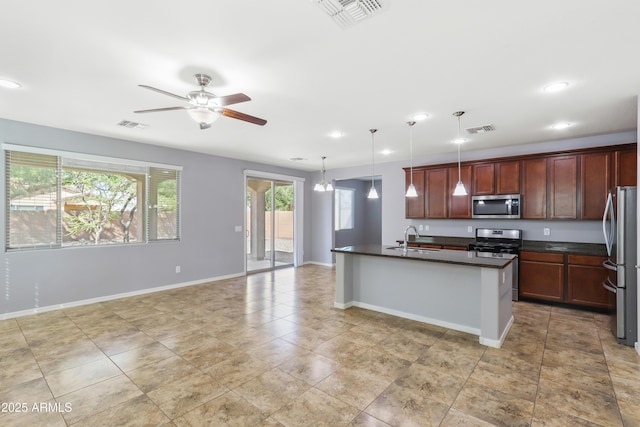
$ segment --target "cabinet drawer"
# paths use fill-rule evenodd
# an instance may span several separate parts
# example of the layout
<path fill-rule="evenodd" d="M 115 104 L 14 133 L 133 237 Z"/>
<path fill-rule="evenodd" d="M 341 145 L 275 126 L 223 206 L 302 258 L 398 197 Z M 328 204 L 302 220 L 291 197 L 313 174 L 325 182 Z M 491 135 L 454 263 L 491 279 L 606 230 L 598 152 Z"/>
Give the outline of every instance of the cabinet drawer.
<path fill-rule="evenodd" d="M 601 266 L 603 262 L 608 258 L 604 257 L 590 256 L 583 255 L 568 255 L 568 264 L 576 265 Z"/>
<path fill-rule="evenodd" d="M 556 263 L 564 263 L 564 255 L 562 254 L 551 253 L 533 252 L 528 252 L 524 251 L 520 253 L 520 259 L 523 260 L 536 261 Z"/>

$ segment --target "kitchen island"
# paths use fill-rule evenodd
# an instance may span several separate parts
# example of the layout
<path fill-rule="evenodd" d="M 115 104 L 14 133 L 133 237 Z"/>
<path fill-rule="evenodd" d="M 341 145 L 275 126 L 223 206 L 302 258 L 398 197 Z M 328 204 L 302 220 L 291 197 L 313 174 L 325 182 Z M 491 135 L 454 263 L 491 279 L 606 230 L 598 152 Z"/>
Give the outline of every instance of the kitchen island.
<path fill-rule="evenodd" d="M 511 293 L 512 279 L 512 262 L 516 256 L 508 254 L 494 254 L 449 250 L 407 248 L 376 245 L 360 245 L 331 249 L 336 255 L 336 292 L 335 307 L 344 309 L 355 306 L 478 335 L 480 344 L 500 348 L 513 322 Z"/>

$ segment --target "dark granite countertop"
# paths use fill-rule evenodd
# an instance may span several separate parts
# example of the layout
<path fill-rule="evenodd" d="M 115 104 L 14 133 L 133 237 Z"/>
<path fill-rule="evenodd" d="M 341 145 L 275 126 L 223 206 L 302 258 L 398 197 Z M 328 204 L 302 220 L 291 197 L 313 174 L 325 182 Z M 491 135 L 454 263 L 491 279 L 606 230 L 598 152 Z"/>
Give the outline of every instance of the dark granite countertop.
<path fill-rule="evenodd" d="M 548 252 L 579 255 L 602 256 L 607 256 L 605 244 L 568 242 L 538 241 L 524 240 L 521 250 L 535 252 Z M 426 244 L 430 244 L 446 246 L 453 246 L 465 247 L 476 239 L 472 238 L 439 236 L 422 236 L 417 238 L 410 236 L 409 243 Z M 397 240 L 398 244 L 402 244 L 403 240 Z"/>
<path fill-rule="evenodd" d="M 409 248 L 406 254 L 399 246 L 385 245 L 358 245 L 331 249 L 332 252 L 340 253 L 364 255 L 408 259 L 418 261 L 445 263 L 501 269 L 508 265 L 515 257 L 514 255 L 504 254 L 494 254 L 452 250 L 436 249 L 415 249 Z"/>

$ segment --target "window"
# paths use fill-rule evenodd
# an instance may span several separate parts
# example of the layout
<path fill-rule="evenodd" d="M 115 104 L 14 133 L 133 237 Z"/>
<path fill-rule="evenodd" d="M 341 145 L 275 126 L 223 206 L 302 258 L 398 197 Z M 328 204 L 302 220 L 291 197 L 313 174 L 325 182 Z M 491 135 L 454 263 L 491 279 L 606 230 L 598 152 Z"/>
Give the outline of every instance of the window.
<path fill-rule="evenodd" d="M 6 249 L 47 248 L 73 246 L 138 243 L 150 241 L 179 239 L 179 168 L 153 166 L 140 162 L 91 156 L 52 152 L 48 150 L 31 149 L 22 152 L 7 144 L 5 148 L 5 157 L 7 222 Z"/>
<path fill-rule="evenodd" d="M 355 190 L 348 188 L 335 188 L 335 215 L 334 222 L 336 231 L 350 229 L 354 229 L 354 206 Z"/>

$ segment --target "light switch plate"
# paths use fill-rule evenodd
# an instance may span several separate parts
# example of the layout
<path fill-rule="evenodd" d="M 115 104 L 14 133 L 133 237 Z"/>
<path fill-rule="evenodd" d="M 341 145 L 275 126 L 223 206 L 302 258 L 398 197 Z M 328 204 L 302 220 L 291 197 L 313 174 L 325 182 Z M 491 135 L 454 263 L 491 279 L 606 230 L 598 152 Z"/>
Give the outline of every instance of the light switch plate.
<path fill-rule="evenodd" d="M 429 231 L 429 225 L 425 225 L 424 227 L 424 231 Z"/>
<path fill-rule="evenodd" d="M 468 226 L 467 229 L 468 232 L 471 233 L 473 232 L 473 226 Z"/>
<path fill-rule="evenodd" d="M 420 231 L 423 231 L 424 226 L 421 224 L 418 226 L 418 230 Z"/>

